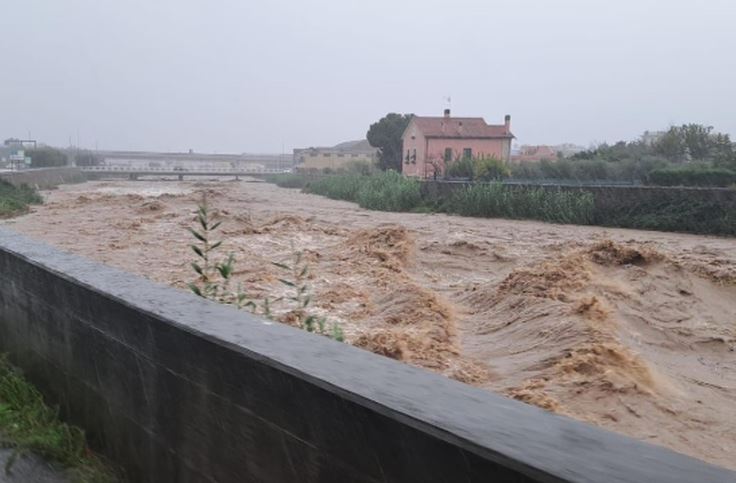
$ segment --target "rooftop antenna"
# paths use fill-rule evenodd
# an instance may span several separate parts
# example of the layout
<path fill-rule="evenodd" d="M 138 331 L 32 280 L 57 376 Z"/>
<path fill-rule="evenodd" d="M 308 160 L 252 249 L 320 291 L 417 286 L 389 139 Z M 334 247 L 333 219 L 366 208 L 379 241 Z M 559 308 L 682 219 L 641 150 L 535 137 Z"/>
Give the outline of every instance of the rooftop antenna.
<path fill-rule="evenodd" d="M 444 97 L 444 99 L 447 104 L 447 108 L 450 109 L 451 109 L 451 96 L 448 96 Z"/>

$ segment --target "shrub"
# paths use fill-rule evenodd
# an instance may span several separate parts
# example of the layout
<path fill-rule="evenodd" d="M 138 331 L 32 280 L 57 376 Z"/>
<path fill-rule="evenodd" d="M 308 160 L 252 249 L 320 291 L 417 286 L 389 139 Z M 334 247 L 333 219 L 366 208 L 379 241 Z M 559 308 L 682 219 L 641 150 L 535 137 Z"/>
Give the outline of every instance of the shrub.
<path fill-rule="evenodd" d="M 649 173 L 646 184 L 664 186 L 705 186 L 726 187 L 736 182 L 736 171 L 723 168 L 717 168 L 696 165 L 672 168 L 656 169 Z"/>
<path fill-rule="evenodd" d="M 111 468 L 89 450 L 84 433 L 80 428 L 61 422 L 58 416 L 58 411 L 46 405 L 40 392 L 13 366 L 9 363 L 4 355 L 0 355 L 0 427 L 3 448 L 12 448 L 13 452 L 7 460 L 4 469 L 0 467 L 0 472 L 11 473 L 13 464 L 19 456 L 27 452 L 33 452 L 62 466 L 74 481 L 109 483 L 121 481 Z M 4 475 L 0 475 L 0 480 L 7 481 Z"/>
<path fill-rule="evenodd" d="M 473 160 L 473 180 L 486 181 L 500 180 L 509 177 L 511 172 L 508 166 L 501 160 L 493 156 L 489 157 L 483 157 Z"/>
<path fill-rule="evenodd" d="M 450 178 L 460 178 L 483 181 L 490 181 L 503 179 L 509 177 L 511 173 L 510 168 L 501 160 L 494 156 L 488 157 L 470 158 L 468 157 L 462 158 L 455 161 L 447 167 L 446 176 Z"/>
<path fill-rule="evenodd" d="M 463 158 L 455 161 L 447 167 L 446 175 L 451 178 L 465 178 L 472 179 L 474 176 L 474 171 L 473 160 L 469 158 Z"/>
<path fill-rule="evenodd" d="M 655 169 L 667 167 L 670 163 L 662 157 L 646 155 L 638 159 L 626 158 L 618 160 L 608 160 L 597 158 L 589 158 L 573 157 L 554 161 L 544 160 L 537 162 L 529 161 L 510 164 L 512 178 L 523 180 L 545 179 L 552 180 L 587 181 L 638 181 L 646 179 L 648 173 Z"/>
<path fill-rule="evenodd" d="M 26 185 L 15 186 L 3 180 L 0 180 L 0 217 L 10 217 L 25 212 L 30 204 L 40 204 L 43 200 L 36 190 Z"/>

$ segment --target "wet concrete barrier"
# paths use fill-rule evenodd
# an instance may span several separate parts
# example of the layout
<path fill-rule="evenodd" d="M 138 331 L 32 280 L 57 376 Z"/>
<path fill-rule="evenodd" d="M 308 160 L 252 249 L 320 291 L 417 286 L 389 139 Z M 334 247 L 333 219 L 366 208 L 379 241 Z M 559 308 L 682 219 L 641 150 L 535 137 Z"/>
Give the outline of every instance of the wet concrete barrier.
<path fill-rule="evenodd" d="M 78 183 L 86 181 L 86 177 L 79 167 L 58 167 L 54 168 L 43 168 L 4 172 L 0 173 L 0 179 L 4 180 L 14 185 L 20 185 L 25 184 L 40 189 L 46 189 L 53 188 L 62 184 L 74 183 Z"/>
<path fill-rule="evenodd" d="M 359 349 L 237 311 L 46 246 L 0 228 L 0 351 L 7 352 L 51 401 L 59 404 L 63 416 L 87 429 L 92 444 L 124 467 L 133 482 L 366 482 L 564 482 L 699 483 L 736 481 L 736 473 L 657 447 L 565 418 Z"/>

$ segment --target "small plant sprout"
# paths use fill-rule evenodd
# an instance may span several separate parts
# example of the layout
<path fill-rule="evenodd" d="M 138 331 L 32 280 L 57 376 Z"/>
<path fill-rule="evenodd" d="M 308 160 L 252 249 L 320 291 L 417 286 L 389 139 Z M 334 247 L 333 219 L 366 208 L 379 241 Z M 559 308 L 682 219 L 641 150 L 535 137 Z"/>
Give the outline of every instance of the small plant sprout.
<path fill-rule="evenodd" d="M 297 325 L 305 330 L 327 336 L 339 341 L 344 341 L 344 335 L 338 323 L 333 323 L 328 331 L 326 318 L 307 313 L 312 299 L 309 286 L 307 281 L 310 273 L 309 266 L 305 259 L 302 251 L 295 251 L 292 244 L 292 260 L 291 264 L 272 262 L 272 264 L 286 272 L 284 278 L 279 278 L 280 282 L 293 290 L 292 295 L 285 298 L 295 304 L 292 312 L 296 318 Z"/>
<path fill-rule="evenodd" d="M 213 262 L 214 252 L 222 245 L 222 241 L 212 241 L 213 234 L 221 225 L 222 221 L 216 221 L 217 215 L 210 210 L 205 196 L 197 209 L 197 229 L 187 228 L 196 241 L 189 246 L 199 259 L 191 264 L 198 277 L 196 281 L 188 284 L 192 292 L 204 298 L 235 306 L 240 309 L 245 308 L 255 310 L 256 306 L 243 289 L 239 283 L 235 290 L 231 290 L 231 282 L 235 268 L 235 259 L 233 254 L 229 254 L 222 262 Z"/>
<path fill-rule="evenodd" d="M 189 289 L 201 297 L 242 309 L 246 308 L 254 312 L 259 311 L 259 306 L 248 295 L 241 284 L 237 285 L 234 291 L 231 287 L 235 270 L 235 257 L 232 253 L 220 262 L 213 261 L 217 251 L 222 246 L 222 241 L 212 241 L 222 221 L 217 220 L 217 214 L 211 210 L 207 202 L 207 198 L 203 197 L 197 207 L 196 228 L 187 228 L 194 238 L 194 242 L 190 247 L 198 259 L 192 263 L 192 268 L 197 275 L 197 279 L 189 284 Z M 274 298 L 266 297 L 259 304 L 262 315 L 270 319 L 274 318 L 272 311 L 273 304 L 286 300 L 291 301 L 295 307 L 291 312 L 296 316 L 297 326 L 309 332 L 315 332 L 341 342 L 345 341 L 345 336 L 339 324 L 333 322 L 328 328 L 326 319 L 307 313 L 307 309 L 312 302 L 312 298 L 307 281 L 309 277 L 309 266 L 304 260 L 303 253 L 294 250 L 292 245 L 293 259 L 291 264 L 271 262 L 276 266 L 285 271 L 286 275 L 278 281 L 292 289 L 291 296 Z"/>
<path fill-rule="evenodd" d="M 271 262 L 286 273 L 279 281 L 292 290 L 291 296 L 274 298 L 266 296 L 258 304 L 249 296 L 241 284 L 237 284 L 235 291 L 231 288 L 235 271 L 235 256 L 231 253 L 223 260 L 218 262 L 214 261 L 217 251 L 222 246 L 223 241 L 213 241 L 215 233 L 222 223 L 208 205 L 206 197 L 197 206 L 196 219 L 196 228 L 188 228 L 195 241 L 189 246 L 198 259 L 190 264 L 197 276 L 196 280 L 188 284 L 191 291 L 200 297 L 256 312 L 260 309 L 262 315 L 270 319 L 274 319 L 272 311 L 273 304 L 287 300 L 292 302 L 294 306 L 292 312 L 296 317 L 298 327 L 329 337 L 340 342 L 344 342 L 344 334 L 339 324 L 333 323 L 328 326 L 326 319 L 306 312 L 312 301 L 312 297 L 308 283 L 309 267 L 304 259 L 303 252 L 294 250 L 292 245 L 293 258 L 290 264 Z"/>

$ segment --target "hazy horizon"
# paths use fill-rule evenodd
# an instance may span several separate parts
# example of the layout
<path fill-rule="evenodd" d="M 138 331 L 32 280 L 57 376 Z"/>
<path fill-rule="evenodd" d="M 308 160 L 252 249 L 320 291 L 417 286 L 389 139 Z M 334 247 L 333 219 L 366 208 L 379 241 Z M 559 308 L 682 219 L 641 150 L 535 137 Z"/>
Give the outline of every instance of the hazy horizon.
<path fill-rule="evenodd" d="M 354 2 L 277 0 L 251 5 L 233 1 L 170 0 L 114 2 L 110 0 L 26 1 L 3 6 L 1 52 L 4 75 L 0 83 L 0 138 L 30 136 L 51 145 L 79 144 L 86 148 L 175 151 L 278 153 L 300 147 L 334 144 L 364 137 L 369 125 L 389 112 L 440 115 L 451 95 L 453 116 L 482 116 L 490 123 L 502 123 L 504 114 L 512 115 L 512 129 L 520 144 L 594 143 L 636 139 L 642 132 L 688 122 L 703 123 L 735 136 L 733 88 L 736 83 L 736 1 L 707 0 L 698 5 L 684 1 L 624 0 L 608 2 L 581 0 L 499 2 L 463 0 L 451 3 L 425 0 Z"/>

